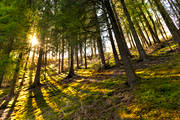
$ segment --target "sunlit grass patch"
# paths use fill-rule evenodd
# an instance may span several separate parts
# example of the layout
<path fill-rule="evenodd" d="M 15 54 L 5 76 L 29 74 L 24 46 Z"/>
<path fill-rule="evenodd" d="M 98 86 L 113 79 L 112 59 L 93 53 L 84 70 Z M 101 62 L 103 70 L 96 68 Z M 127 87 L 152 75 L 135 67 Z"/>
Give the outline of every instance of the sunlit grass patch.
<path fill-rule="evenodd" d="M 69 118 L 71 115 L 72 114 L 78 109 L 80 104 L 77 94 L 76 90 L 71 87 L 65 87 L 63 88 L 58 85 L 59 84 L 54 84 L 54 87 L 52 86 L 45 89 L 43 87 L 42 91 L 44 98 L 49 106 L 57 113 L 57 115 L 65 119 Z M 52 81 L 51 83 L 53 84 Z"/>
<path fill-rule="evenodd" d="M 17 94 L 15 95 L 16 99 L 16 100 L 12 102 L 14 102 L 14 108 L 12 108 L 13 106 L 11 106 L 12 111 L 13 109 L 13 111 L 10 117 L 12 119 L 24 119 L 25 115 L 27 111 L 26 104 L 28 102 L 29 96 L 29 91 L 27 89 L 29 88 L 29 84 L 27 83 L 29 83 L 29 79 L 27 79 L 25 78 L 23 86 L 18 85 L 20 86 L 17 88 Z M 27 72 L 28 74 L 26 75 L 29 75 L 29 72 Z"/>
<path fill-rule="evenodd" d="M 154 56 L 158 56 L 163 54 L 166 55 L 166 53 L 172 49 L 173 50 L 174 50 L 179 46 L 177 44 L 173 44 L 169 46 L 165 46 L 165 47 L 155 51 L 152 55 Z"/>
<path fill-rule="evenodd" d="M 88 89 L 92 91 L 92 92 L 96 92 L 103 93 L 105 95 L 110 95 L 114 92 L 118 90 L 120 85 L 121 84 L 125 82 L 121 77 L 117 78 L 117 77 L 115 78 L 106 79 L 102 81 L 99 81 L 98 83 L 98 81 L 88 85 L 85 85 L 82 87 L 86 86 L 86 89 Z"/>
<path fill-rule="evenodd" d="M 137 88 L 134 92 L 136 96 L 135 98 L 134 105 L 129 105 L 132 111 L 137 108 L 138 108 L 138 112 L 132 112 L 137 114 L 135 115 L 137 116 L 142 115 L 140 116 L 144 119 L 152 119 L 156 120 L 167 119 L 171 120 L 178 119 L 180 118 L 179 106 L 180 104 L 180 54 L 176 54 L 170 57 L 172 58 L 172 59 L 162 64 L 153 66 L 145 69 L 137 70 L 137 74 L 142 78 Z"/>
<path fill-rule="evenodd" d="M 44 120 L 41 109 L 39 108 L 38 108 L 35 98 L 32 98 L 32 106 L 34 109 L 33 113 L 35 117 L 36 120 Z"/>
<path fill-rule="evenodd" d="M 126 107 L 121 106 L 121 109 L 117 112 L 119 112 L 119 115 L 121 119 L 128 119 L 126 120 L 131 119 L 129 120 L 133 119 L 131 120 L 137 120 L 141 119 L 141 117 L 137 115 L 136 114 L 137 111 L 138 113 L 139 109 L 138 107 L 134 107 L 132 104 L 132 106 L 126 108 Z M 133 106 L 134 108 L 131 107 Z"/>
<path fill-rule="evenodd" d="M 82 111 L 93 110 L 95 113 L 95 110 L 99 110 L 102 109 L 98 107 L 96 108 L 87 108 L 90 104 L 98 106 L 102 105 L 106 107 L 110 106 L 103 100 L 106 100 L 109 95 L 111 96 L 113 92 L 117 89 L 120 84 L 123 83 L 124 79 L 122 80 L 121 81 L 121 77 L 117 78 L 103 80 L 103 79 L 100 81 L 93 79 L 96 76 L 94 75 L 101 76 L 102 73 L 98 73 L 96 74 L 95 75 L 94 70 L 85 69 L 81 69 L 76 73 L 81 73 L 81 76 L 83 76 L 86 78 L 76 77 L 74 81 L 67 84 L 63 84 L 58 82 L 56 78 L 49 76 L 48 75 L 46 81 L 43 82 L 48 85 L 48 88 L 42 90 L 43 95 L 44 93 L 44 98 L 51 107 L 61 111 L 61 117 L 62 115 L 64 119 L 72 119 L 74 116 L 76 119 L 77 115 L 76 117 L 77 114 L 81 114 Z M 112 72 L 108 71 L 107 71 L 103 73 L 106 74 L 112 74 Z M 90 80 L 87 76 L 88 76 L 92 77 L 91 78 Z M 112 103 L 111 101 L 110 104 Z"/>
<path fill-rule="evenodd" d="M 88 77 L 90 77 L 94 75 L 95 70 L 87 69 L 78 69 L 80 70 L 76 71 L 77 74 L 81 76 Z"/>
<path fill-rule="evenodd" d="M 114 58 L 112 58 L 106 62 L 108 63 L 107 64 L 111 67 L 115 66 L 116 64 Z"/>
<path fill-rule="evenodd" d="M 43 94 L 40 89 L 38 90 L 34 89 L 36 90 L 32 90 L 28 91 L 29 93 L 27 97 L 27 101 L 25 102 L 24 103 L 23 111 L 19 110 L 18 111 L 22 113 L 20 113 L 16 112 L 16 116 L 15 119 L 34 119 L 38 120 L 51 119 L 56 119 L 58 115 L 56 115 L 56 114 L 52 108 L 51 109 L 52 105 L 52 103 L 50 107 L 49 103 L 48 105 L 49 101 L 46 96 L 47 95 L 46 93 L 44 97 Z"/>

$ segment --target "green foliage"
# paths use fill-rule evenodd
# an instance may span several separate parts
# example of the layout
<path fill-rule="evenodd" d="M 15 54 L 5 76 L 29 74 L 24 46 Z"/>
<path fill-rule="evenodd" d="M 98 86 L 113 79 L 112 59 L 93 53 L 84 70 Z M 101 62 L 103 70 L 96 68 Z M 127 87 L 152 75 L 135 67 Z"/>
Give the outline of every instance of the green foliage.
<path fill-rule="evenodd" d="M 32 19 L 31 20 L 32 13 L 30 8 L 29 8 L 27 3 L 21 0 L 2 0 L 0 3 L 0 72 L 2 73 L 0 76 L 1 79 L 3 79 L 4 75 L 6 75 L 8 68 L 9 75 L 11 79 L 12 75 L 12 74 L 9 73 L 13 73 L 13 67 L 14 67 L 13 63 L 15 60 L 17 56 L 17 53 L 19 50 L 24 51 L 29 47 L 27 40 L 27 34 L 29 29 L 31 25 Z"/>
<path fill-rule="evenodd" d="M 0 6 L 0 30 L 1 34 L 0 41 L 2 43 L 0 43 L 4 49 L 8 46 L 9 42 L 14 39 L 14 43 L 13 46 L 16 46 L 12 49 L 22 48 L 25 42 L 24 40 L 26 37 L 27 32 L 29 28 L 29 13 L 29 9 L 24 6 L 26 6 L 26 2 L 23 2 L 23 3 L 19 0 L 15 1 L 2 1 L 0 4 L 1 8 Z"/>

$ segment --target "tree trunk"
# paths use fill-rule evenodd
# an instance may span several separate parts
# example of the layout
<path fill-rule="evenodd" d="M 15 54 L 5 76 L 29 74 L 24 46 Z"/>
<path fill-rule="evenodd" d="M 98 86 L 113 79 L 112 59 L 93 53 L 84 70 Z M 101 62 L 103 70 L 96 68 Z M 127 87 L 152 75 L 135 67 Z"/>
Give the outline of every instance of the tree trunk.
<path fill-rule="evenodd" d="M 112 34 L 112 30 L 111 30 L 109 21 L 107 15 L 104 17 L 106 17 L 105 20 L 106 18 L 106 23 L 107 25 L 109 37 L 111 44 L 112 49 L 115 62 L 117 66 L 120 65 L 120 61 L 118 56 L 114 42 Z"/>
<path fill-rule="evenodd" d="M 114 15 L 112 8 L 109 2 L 110 1 L 104 1 L 105 3 L 106 8 L 108 13 L 109 14 L 112 25 L 112 27 L 114 31 L 116 39 L 118 46 L 121 56 L 123 64 L 124 64 L 125 71 L 126 73 L 128 86 L 129 84 L 131 87 L 135 87 L 134 86 L 137 81 L 137 77 L 133 68 L 131 64 L 130 58 L 129 57 L 125 48 L 126 44 L 124 41 L 125 41 L 125 40 L 121 26 L 120 26 L 119 30 L 118 27 L 117 22 Z"/>
<path fill-rule="evenodd" d="M 135 29 L 134 25 L 132 21 L 129 13 L 126 7 L 124 0 L 120 0 L 123 7 L 124 12 L 126 16 L 131 30 L 134 38 L 134 40 L 136 44 L 140 57 L 139 59 L 145 61 L 147 60 L 147 56 L 142 46 L 139 38 Z"/>
<path fill-rule="evenodd" d="M 22 79 L 20 86 L 23 86 L 23 82 L 24 82 L 27 69 L 27 67 L 30 55 L 30 51 L 27 56 L 26 62 L 24 68 L 24 69 L 23 73 L 24 71 Z"/>
<path fill-rule="evenodd" d="M 180 16 L 180 1 L 179 0 L 175 0 L 175 1 L 171 0 L 172 3 L 175 7 L 179 15 Z M 179 27 L 178 25 L 179 29 L 179 33 L 180 31 L 180 17 L 178 19 L 179 23 Z M 176 1 L 176 3 L 174 2 Z"/>
<path fill-rule="evenodd" d="M 111 5 L 113 13 L 118 26 L 118 29 L 121 29 L 121 23 L 117 13 L 114 5 L 112 3 L 112 7 Z M 127 53 L 131 58 L 132 56 L 128 48 L 127 43 L 125 47 L 125 48 L 127 52 Z M 125 43 L 127 42 L 125 41 L 124 41 Z M 120 54 L 120 51 L 119 52 Z"/>
<path fill-rule="evenodd" d="M 10 38 L 10 41 L 6 47 L 8 48 L 4 50 L 6 51 L 4 53 L 6 58 L 9 59 L 10 51 L 11 53 L 14 41 L 14 38 L 12 38 L 14 37 Z M 5 68 L 1 71 L 0 72 L 1 72 L 0 75 L 0 89 L 2 87 L 3 79 L 3 78 L 5 74 Z M 6 68 L 6 65 L 5 66 Z"/>
<path fill-rule="evenodd" d="M 161 3 L 160 0 L 153 0 L 155 3 L 157 7 L 163 18 L 171 33 L 173 37 L 173 40 L 179 44 L 180 47 L 180 31 L 178 31 L 178 30 L 170 17 L 166 11 L 164 7 Z"/>
<path fill-rule="evenodd" d="M 104 54 L 102 42 L 102 40 L 100 34 L 99 36 L 100 32 L 97 37 L 97 40 L 98 52 L 101 59 L 102 68 L 104 68 L 106 66 Z"/>
<path fill-rule="evenodd" d="M 5 73 L 2 69 L 2 72 L 0 74 L 0 89 L 2 86 L 3 78 Z"/>
<path fill-rule="evenodd" d="M 16 66 L 13 78 L 11 82 L 9 95 L 10 97 L 14 96 L 14 93 L 15 85 L 19 75 L 20 65 L 20 63 L 22 59 L 22 51 L 19 55 L 16 65 Z"/>
<path fill-rule="evenodd" d="M 45 68 L 44 73 L 44 80 L 46 80 L 47 67 L 47 44 L 46 43 L 45 48 L 44 61 L 45 59 L 44 64 L 44 70 Z"/>
<path fill-rule="evenodd" d="M 71 53 L 70 46 L 68 46 L 68 68 L 70 68 L 71 60 Z"/>
<path fill-rule="evenodd" d="M 162 25 L 160 19 L 159 21 L 158 15 L 157 17 L 155 13 L 155 18 L 157 19 L 158 23 L 157 23 L 159 27 L 159 31 L 161 35 L 164 40 L 167 40 L 166 36 L 164 35 L 162 30 L 164 29 Z"/>
<path fill-rule="evenodd" d="M 149 23 L 149 22 L 144 13 L 142 9 L 138 6 L 139 10 L 140 10 L 144 20 L 145 20 L 145 22 L 150 32 L 154 43 L 158 42 L 157 41 L 157 38 L 155 37 L 157 37 L 154 32 L 150 24 Z M 139 16 L 142 21 L 140 14 Z"/>
<path fill-rule="evenodd" d="M 106 67 L 105 59 L 104 54 L 102 41 L 101 37 L 100 28 L 97 15 L 95 11 L 96 26 L 97 36 L 97 42 L 98 52 L 101 59 L 102 68 Z"/>
<path fill-rule="evenodd" d="M 72 46 L 70 46 L 70 57 L 69 55 L 70 59 L 70 64 L 69 73 L 67 77 L 67 78 L 71 78 L 75 75 L 74 70 L 74 51 Z"/>
<path fill-rule="evenodd" d="M 128 28 L 126 24 L 124 19 L 123 22 L 125 29 L 128 41 L 130 45 L 130 48 L 135 48 L 134 44 L 131 42 L 133 41 L 130 37 L 130 33 L 129 35 L 130 31 L 129 32 Z"/>
<path fill-rule="evenodd" d="M 180 1 L 178 0 L 173 1 L 175 0 L 170 0 L 173 5 L 180 16 Z M 176 1 L 176 3 L 174 2 Z"/>
<path fill-rule="evenodd" d="M 177 8 L 175 7 L 177 6 L 173 6 L 173 3 L 170 2 L 170 0 L 168 0 L 168 2 L 176 17 L 177 18 L 179 18 L 179 15 L 177 13 L 178 9 L 173 9 L 175 8 L 173 7 Z"/>
<path fill-rule="evenodd" d="M 163 24 L 162 24 L 160 19 L 158 15 L 156 10 L 154 9 L 152 4 L 150 0 L 149 3 L 150 3 L 153 13 L 155 14 L 155 18 L 156 18 L 158 22 L 161 27 L 162 28 L 159 28 L 160 31 L 162 35 L 165 40 L 167 39 L 168 41 L 168 37 L 164 28 Z M 164 35 L 165 33 L 165 37 Z M 161 31 L 161 29 L 162 29 L 162 30 Z"/>
<path fill-rule="evenodd" d="M 61 58 L 62 56 L 61 65 L 61 72 L 64 72 L 64 38 L 62 38 L 62 54 Z"/>
<path fill-rule="evenodd" d="M 96 44 L 96 40 L 94 38 L 93 42 L 94 52 L 95 57 L 97 55 Z"/>
<path fill-rule="evenodd" d="M 32 62 L 31 67 L 31 71 L 35 66 L 35 62 L 34 61 L 35 57 L 36 47 L 33 48 L 33 49 Z"/>
<path fill-rule="evenodd" d="M 148 31 L 147 31 L 145 26 L 144 23 L 140 17 L 140 21 L 146 34 L 148 42 L 149 42 L 149 45 L 152 45 L 152 43 L 149 36 Z M 151 33 L 151 35 L 153 39 L 153 35 Z"/>
<path fill-rule="evenodd" d="M 76 47 L 76 54 L 75 52 L 76 56 L 76 59 L 77 69 L 81 68 L 79 67 L 79 63 L 78 50 L 78 44 Z"/>
<path fill-rule="evenodd" d="M 82 43 L 79 44 L 80 50 L 80 61 L 82 67 L 83 65 L 83 56 L 82 47 Z"/>
<path fill-rule="evenodd" d="M 84 51 L 84 55 L 85 65 L 85 69 L 87 69 L 87 60 L 86 47 L 86 41 L 87 41 L 85 37 L 85 42 Z"/>
<path fill-rule="evenodd" d="M 136 47 L 132 44 L 132 41 L 128 32 L 127 33 L 128 41 L 130 45 L 130 48 L 133 49 Z"/>
<path fill-rule="evenodd" d="M 37 87 L 40 86 L 40 75 L 42 63 L 43 49 L 44 48 L 40 47 L 38 60 L 36 73 L 33 85 L 33 87 Z"/>
<path fill-rule="evenodd" d="M 156 25 L 150 13 L 146 7 L 144 4 L 144 6 L 146 11 L 149 17 L 151 22 L 152 22 L 154 30 L 154 33 L 156 40 L 157 43 L 160 43 L 160 39 L 159 39 L 156 27 Z"/>
<path fill-rule="evenodd" d="M 90 43 L 91 53 L 91 58 L 93 58 L 94 54 L 93 45 L 93 41 L 94 40 L 90 39 Z"/>
<path fill-rule="evenodd" d="M 144 44 L 144 45 L 149 46 L 149 43 L 148 43 L 146 38 L 138 22 L 136 25 L 139 32 L 139 34 L 141 37 L 141 39 Z M 137 22 L 137 21 L 136 20 L 136 22 Z"/>
<path fill-rule="evenodd" d="M 131 39 L 132 45 L 133 43 L 134 48 L 137 48 L 134 42 L 134 40 L 131 32 L 129 32 L 129 34 Z"/>
<path fill-rule="evenodd" d="M 59 55 L 57 56 L 59 56 L 58 69 L 58 74 L 62 73 L 61 72 L 60 69 L 61 68 L 60 63 L 61 65 L 61 58 L 60 60 L 61 56 L 60 57 L 61 54 L 59 49 Z"/>

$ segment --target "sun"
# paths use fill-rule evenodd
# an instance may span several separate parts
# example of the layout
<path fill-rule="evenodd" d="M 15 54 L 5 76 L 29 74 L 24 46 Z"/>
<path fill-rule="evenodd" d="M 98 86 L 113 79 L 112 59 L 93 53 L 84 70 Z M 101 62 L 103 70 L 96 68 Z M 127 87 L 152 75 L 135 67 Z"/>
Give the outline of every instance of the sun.
<path fill-rule="evenodd" d="M 35 33 L 32 37 L 31 35 L 30 41 L 32 45 L 32 46 L 36 46 L 38 43 L 38 41 L 36 36 Z"/>

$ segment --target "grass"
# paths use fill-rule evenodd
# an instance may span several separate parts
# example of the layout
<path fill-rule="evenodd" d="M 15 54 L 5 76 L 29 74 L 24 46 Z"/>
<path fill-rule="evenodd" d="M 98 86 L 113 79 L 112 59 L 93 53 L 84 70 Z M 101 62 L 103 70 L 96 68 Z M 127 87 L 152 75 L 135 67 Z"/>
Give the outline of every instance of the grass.
<path fill-rule="evenodd" d="M 168 61 L 142 69 L 137 69 L 136 73 L 141 77 L 139 83 L 135 89 L 130 89 L 123 83 L 127 80 L 124 74 L 116 76 L 112 74 L 114 74 L 114 68 L 100 72 L 96 72 L 96 70 L 88 69 L 81 69 L 75 72 L 80 76 L 76 76 L 74 79 L 70 79 L 69 82 L 63 82 L 69 80 L 63 79 L 66 77 L 67 73 L 59 75 L 53 73 L 58 73 L 54 66 L 49 66 L 46 76 L 46 80 L 43 80 L 43 74 L 41 82 L 45 85 L 38 89 L 29 90 L 30 77 L 27 77 L 22 88 L 20 90 L 18 96 L 14 97 L 9 103 L 7 110 L 13 110 L 8 118 L 14 120 L 16 119 L 21 120 L 31 120 L 35 119 L 40 120 L 86 120 L 119 120 L 123 119 L 128 120 L 179 120 L 180 118 L 180 53 L 175 53 L 163 54 L 168 51 L 166 46 L 165 48 L 158 50 L 151 55 L 156 56 L 160 54 L 164 57 L 168 57 Z M 9 91 L 8 88 L 0 89 L 0 97 L 4 96 Z M 30 74 L 27 72 L 27 76 Z"/>
<path fill-rule="evenodd" d="M 9 91 L 9 87 L 5 88 L 0 88 L 0 98 L 6 95 Z"/>
<path fill-rule="evenodd" d="M 142 78 L 140 81 L 140 83 L 136 89 L 133 93 L 135 94 L 135 100 L 127 107 L 132 111 L 131 115 L 132 114 L 138 118 L 150 120 L 161 120 L 165 119 L 172 120 L 170 119 L 175 120 L 180 118 L 180 106 L 179 108 L 180 102 L 180 55 L 178 54 L 173 56 L 172 56 L 171 60 L 166 62 L 162 64 L 153 66 L 146 69 L 139 70 L 137 71 L 138 75 Z"/>

